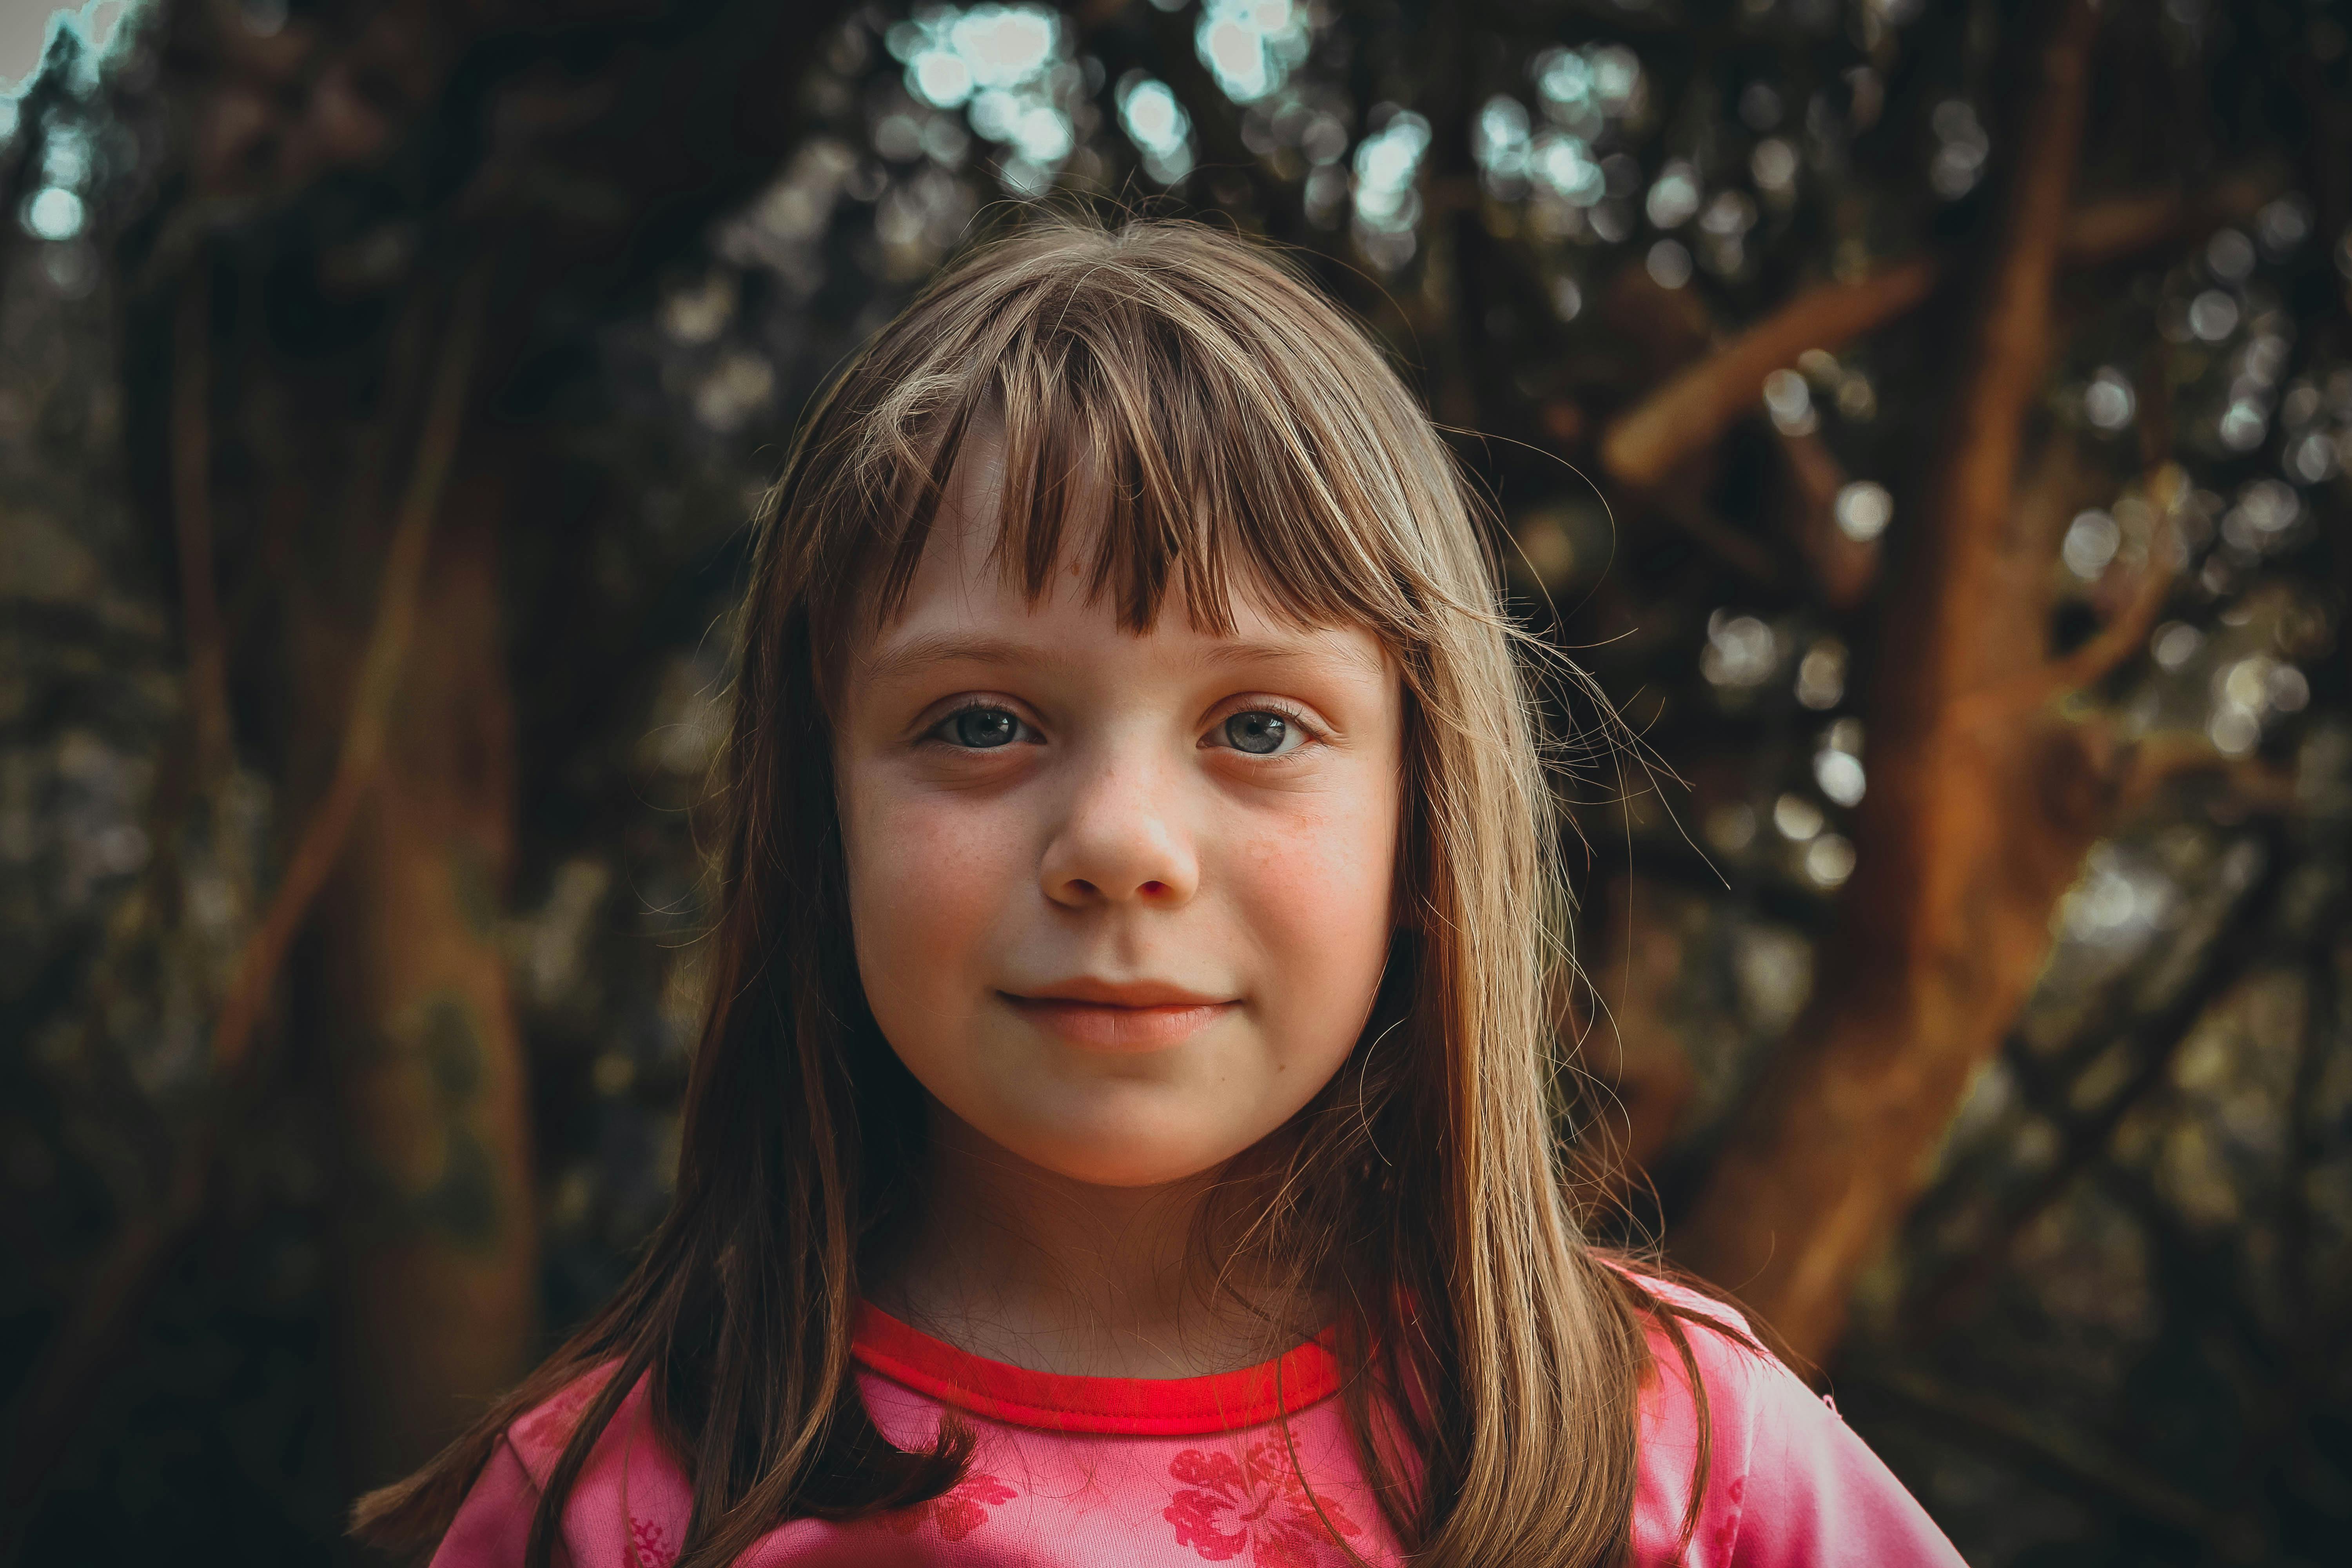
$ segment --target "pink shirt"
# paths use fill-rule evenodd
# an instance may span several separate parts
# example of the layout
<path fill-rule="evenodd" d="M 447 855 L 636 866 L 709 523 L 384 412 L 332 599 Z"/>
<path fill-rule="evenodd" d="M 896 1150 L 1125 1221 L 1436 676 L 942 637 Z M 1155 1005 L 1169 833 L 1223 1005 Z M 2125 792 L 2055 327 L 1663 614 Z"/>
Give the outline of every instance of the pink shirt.
<path fill-rule="evenodd" d="M 1341 1417 L 1337 1363 L 1319 1342 L 1244 1372 L 1175 1380 L 1074 1377 L 1033 1372 L 969 1355 L 868 1307 L 855 1336 L 860 1388 L 882 1432 L 903 1447 L 931 1441 L 944 1406 L 961 1411 L 979 1440 L 968 1475 L 945 1496 L 905 1510 L 845 1524 L 803 1518 L 775 1528 L 738 1560 L 746 1568 L 813 1568 L 854 1564 L 940 1568 L 1195 1568 L 1204 1562 L 1297 1568 L 1403 1561 L 1359 1470 Z M 1961 1559 L 1920 1507 L 1827 1405 L 1779 1363 L 1696 1326 L 1689 1335 L 1709 1400 L 1714 1452 L 1696 1531 L 1683 1562 L 1690 1568 L 1780 1568 L 1810 1565 L 1959 1568 Z M 572 1568 L 669 1568 L 687 1529 L 691 1494 L 685 1475 L 651 1431 L 642 1383 L 618 1411 L 581 1476 L 562 1516 L 562 1540 Z M 433 1568 L 519 1568 L 539 1493 L 593 1383 L 584 1379 L 510 1427 L 445 1537 Z M 1696 1417 L 1679 1357 L 1654 1331 L 1657 1374 L 1643 1390 L 1633 1561 L 1640 1568 L 1669 1564 L 1691 1495 Z M 1732 1323 L 1728 1310 L 1672 1286 L 1644 1279 L 1650 1290 Z"/>

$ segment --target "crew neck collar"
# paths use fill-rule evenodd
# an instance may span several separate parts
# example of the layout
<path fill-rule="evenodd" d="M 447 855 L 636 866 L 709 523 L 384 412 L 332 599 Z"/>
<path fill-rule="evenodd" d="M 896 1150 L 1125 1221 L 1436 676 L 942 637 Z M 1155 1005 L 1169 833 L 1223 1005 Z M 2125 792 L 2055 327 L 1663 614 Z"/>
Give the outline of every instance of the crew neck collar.
<path fill-rule="evenodd" d="M 869 1303 L 861 1303 L 854 1329 L 852 1355 L 859 1363 L 886 1378 L 961 1411 L 1003 1424 L 1068 1433 L 1139 1436 L 1188 1436 L 1240 1430 L 1298 1413 L 1335 1393 L 1341 1380 L 1329 1331 L 1271 1361 L 1244 1369 L 1199 1376 L 1166 1379 L 1089 1376 L 1045 1373 L 980 1357 L 916 1330 Z"/>

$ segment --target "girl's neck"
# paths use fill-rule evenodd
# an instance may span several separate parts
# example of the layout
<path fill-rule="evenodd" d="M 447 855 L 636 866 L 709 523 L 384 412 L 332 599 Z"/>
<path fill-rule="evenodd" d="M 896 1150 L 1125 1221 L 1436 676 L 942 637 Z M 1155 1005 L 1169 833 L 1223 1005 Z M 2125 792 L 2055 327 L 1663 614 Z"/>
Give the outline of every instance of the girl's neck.
<path fill-rule="evenodd" d="M 1270 1300 L 1237 1273 L 1220 1284 L 1195 1252 L 1195 1230 L 1218 1170 L 1160 1187 L 1106 1187 L 1072 1180 L 1013 1156 L 934 1104 L 921 1215 L 872 1266 L 866 1291 L 877 1305 L 923 1331 L 974 1354 L 1038 1371 L 1083 1375 L 1169 1378 L 1203 1374 L 1257 1363 L 1296 1344 L 1303 1327 L 1321 1324 L 1315 1303 Z"/>

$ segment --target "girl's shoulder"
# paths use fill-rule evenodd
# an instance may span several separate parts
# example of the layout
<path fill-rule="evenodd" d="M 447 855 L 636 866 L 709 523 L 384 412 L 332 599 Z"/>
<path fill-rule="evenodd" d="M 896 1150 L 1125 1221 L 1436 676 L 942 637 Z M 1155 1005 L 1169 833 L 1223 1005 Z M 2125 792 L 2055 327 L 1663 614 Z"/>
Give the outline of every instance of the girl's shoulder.
<path fill-rule="evenodd" d="M 1767 1354 L 1749 1320 L 1733 1304 L 1685 1284 L 1648 1272 L 1638 1267 L 1615 1265 L 1626 1279 L 1660 1309 L 1686 1322 L 1698 1319 L 1716 1331 L 1706 1337 L 1726 1346 L 1735 1346 L 1749 1355 Z M 1651 1330 L 1654 1335 L 1664 1331 L 1654 1313 Z"/>
<path fill-rule="evenodd" d="M 1774 1376 L 1793 1377 L 1766 1346 L 1755 1327 L 1738 1307 L 1705 1291 L 1612 1258 L 1610 1264 L 1635 1291 L 1651 1363 L 1642 1384 L 1645 1436 L 1659 1425 L 1696 1426 L 1700 1402 L 1694 1397 L 1691 1378 L 1695 1372 L 1705 1393 L 1710 1429 L 1721 1426 L 1727 1415 L 1743 1426 L 1756 1398 L 1769 1391 Z"/>
<path fill-rule="evenodd" d="M 616 1361 L 597 1366 L 570 1382 L 547 1399 L 518 1417 L 506 1430 L 505 1440 L 535 1483 L 543 1486 L 597 1395 L 603 1393 L 619 1366 Z M 606 1424 L 589 1457 L 591 1469 L 614 1445 L 627 1445 L 635 1429 L 643 1424 L 648 1387 L 642 1377 Z"/>
<path fill-rule="evenodd" d="M 1738 1308 L 1672 1281 L 1627 1269 L 1629 1279 L 1655 1304 L 1645 1322 L 1653 1367 L 1641 1393 L 1639 1469 L 1633 1525 L 1633 1561 L 1642 1567 L 1679 1562 L 1692 1568 L 1826 1568 L 1834 1564 L 1881 1568 L 1959 1568 L 1961 1559 L 1927 1513 L 1834 1409 L 1769 1351 Z"/>
<path fill-rule="evenodd" d="M 557 1558 L 581 1568 L 668 1568 L 682 1540 L 692 1503 L 685 1474 L 651 1429 L 646 1381 L 639 1379 L 597 1436 L 567 1499 L 560 1526 L 562 1551 Z M 434 1568 L 521 1568 L 531 1520 L 551 1475 L 596 1396 L 607 1387 L 618 1363 L 607 1363 L 578 1377 L 510 1423 L 432 1560 Z"/>

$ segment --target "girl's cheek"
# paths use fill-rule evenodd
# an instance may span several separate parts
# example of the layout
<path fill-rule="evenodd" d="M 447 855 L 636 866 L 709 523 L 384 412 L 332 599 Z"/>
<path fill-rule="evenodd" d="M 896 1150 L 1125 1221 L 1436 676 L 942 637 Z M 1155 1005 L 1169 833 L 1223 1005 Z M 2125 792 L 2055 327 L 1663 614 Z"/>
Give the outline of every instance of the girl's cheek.
<path fill-rule="evenodd" d="M 1378 780 L 1350 780 L 1291 817 L 1267 824 L 1248 860 L 1263 893 L 1297 908 L 1302 916 L 1323 915 L 1349 923 L 1367 913 L 1384 921 L 1386 910 L 1364 910 L 1365 889 L 1378 889 L 1384 901 L 1392 874 L 1396 817 L 1395 792 Z"/>
<path fill-rule="evenodd" d="M 1313 815 L 1264 826 L 1231 862 L 1235 889 L 1259 946 L 1275 962 L 1291 1002 L 1315 1011 L 1346 1014 L 1357 1005 L 1356 991 L 1375 984 L 1387 954 L 1394 877 L 1394 812 L 1392 803 L 1374 792 L 1366 798 L 1335 800 Z"/>
<path fill-rule="evenodd" d="M 1001 811 L 980 805 L 968 797 L 918 796 L 873 802 L 877 808 L 863 815 L 853 873 L 853 900 L 861 918 L 882 928 L 866 931 L 908 962 L 911 981 L 934 964 L 914 963 L 918 954 L 935 960 L 970 951 L 986 935 L 992 916 L 1003 908 L 1016 873 L 1015 848 L 1023 837 Z"/>

